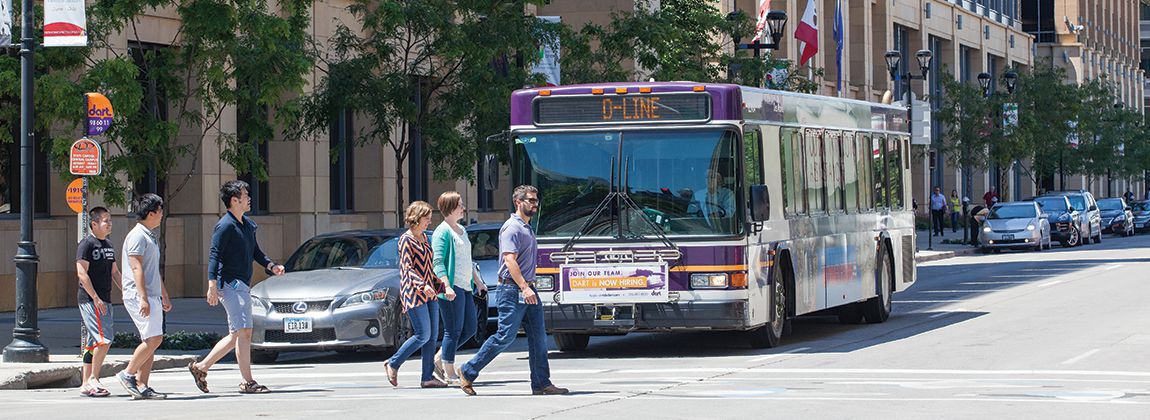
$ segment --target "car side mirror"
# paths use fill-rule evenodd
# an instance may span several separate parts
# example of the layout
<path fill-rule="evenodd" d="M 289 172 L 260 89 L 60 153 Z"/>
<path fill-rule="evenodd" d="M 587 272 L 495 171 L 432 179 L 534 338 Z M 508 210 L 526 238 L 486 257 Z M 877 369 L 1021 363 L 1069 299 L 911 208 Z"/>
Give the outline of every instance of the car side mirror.
<path fill-rule="evenodd" d="M 1091 205 L 1088 210 L 1091 211 L 1097 211 L 1098 209 L 1099 208 L 1095 205 Z"/>
<path fill-rule="evenodd" d="M 760 222 L 769 220 L 770 212 L 770 203 L 767 185 L 752 185 L 750 189 L 751 219 L 754 222 Z"/>

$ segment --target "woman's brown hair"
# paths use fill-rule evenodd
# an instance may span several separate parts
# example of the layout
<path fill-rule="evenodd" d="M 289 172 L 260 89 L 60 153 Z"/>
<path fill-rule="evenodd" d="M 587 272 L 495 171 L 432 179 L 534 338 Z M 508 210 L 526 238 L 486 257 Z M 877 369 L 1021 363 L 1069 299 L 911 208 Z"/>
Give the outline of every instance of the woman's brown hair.
<path fill-rule="evenodd" d="M 406 210 L 404 220 L 408 228 L 415 227 L 423 217 L 430 216 L 433 210 L 428 202 L 420 201 L 415 201 L 410 204 Z"/>
<path fill-rule="evenodd" d="M 442 216 L 446 217 L 457 209 L 461 203 L 461 195 L 455 191 L 447 191 L 440 195 L 437 201 L 438 208 Z"/>

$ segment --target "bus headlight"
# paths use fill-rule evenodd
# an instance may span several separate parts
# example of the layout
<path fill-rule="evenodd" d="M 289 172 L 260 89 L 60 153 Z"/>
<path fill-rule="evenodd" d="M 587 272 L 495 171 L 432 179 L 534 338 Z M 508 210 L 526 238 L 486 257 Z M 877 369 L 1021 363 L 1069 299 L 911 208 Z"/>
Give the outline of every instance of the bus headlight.
<path fill-rule="evenodd" d="M 728 288 L 728 275 L 725 273 L 694 273 L 690 275 L 690 288 L 695 289 L 722 288 Z"/>
<path fill-rule="evenodd" d="M 550 275 L 537 275 L 535 279 L 535 286 L 538 291 L 550 291 L 554 289 L 554 277 Z"/>

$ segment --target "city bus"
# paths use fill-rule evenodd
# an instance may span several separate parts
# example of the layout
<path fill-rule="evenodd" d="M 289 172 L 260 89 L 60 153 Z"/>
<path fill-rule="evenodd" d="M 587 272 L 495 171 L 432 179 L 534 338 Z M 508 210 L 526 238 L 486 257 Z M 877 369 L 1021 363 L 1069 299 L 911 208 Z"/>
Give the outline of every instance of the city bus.
<path fill-rule="evenodd" d="M 785 92 L 736 85 L 681 82 L 652 82 L 561 86 L 518 90 L 511 97 L 510 169 L 513 185 L 531 184 L 539 189 L 540 209 L 532 221 L 539 243 L 536 285 L 545 310 L 546 327 L 562 351 L 585 350 L 590 336 L 646 331 L 741 331 L 754 348 L 777 347 L 796 316 L 818 313 L 835 316 L 844 323 L 883 322 L 890 316 L 892 293 L 907 289 L 915 280 L 913 211 L 910 207 L 910 138 L 904 108 L 860 101 Z"/>

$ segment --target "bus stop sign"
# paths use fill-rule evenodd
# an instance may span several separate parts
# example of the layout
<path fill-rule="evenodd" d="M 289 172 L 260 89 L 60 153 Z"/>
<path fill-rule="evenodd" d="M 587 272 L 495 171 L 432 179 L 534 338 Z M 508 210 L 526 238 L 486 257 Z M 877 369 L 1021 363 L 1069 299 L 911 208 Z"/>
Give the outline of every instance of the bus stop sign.
<path fill-rule="evenodd" d="M 70 171 L 72 175 L 83 176 L 96 176 L 101 174 L 102 170 L 102 152 L 98 143 L 85 137 L 74 142 L 70 149 L 69 158 Z"/>

